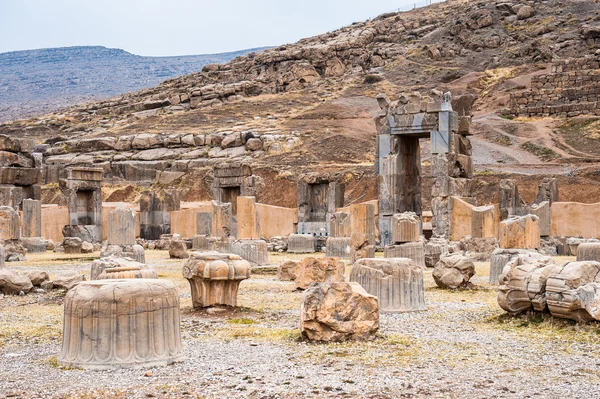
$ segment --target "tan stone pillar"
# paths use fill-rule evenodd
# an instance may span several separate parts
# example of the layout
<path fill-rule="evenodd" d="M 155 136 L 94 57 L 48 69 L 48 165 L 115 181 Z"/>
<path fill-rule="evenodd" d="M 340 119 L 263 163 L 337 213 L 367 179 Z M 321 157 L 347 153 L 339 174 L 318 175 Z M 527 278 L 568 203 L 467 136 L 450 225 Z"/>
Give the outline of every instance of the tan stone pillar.
<path fill-rule="evenodd" d="M 354 204 L 350 206 L 350 224 L 351 234 L 350 239 L 351 259 L 354 261 L 361 258 L 370 258 L 374 257 L 375 247 L 375 212 L 373 204 Z"/>
<path fill-rule="evenodd" d="M 255 202 L 255 197 L 250 197 L 238 196 L 237 201 L 237 237 L 239 240 L 250 239 L 260 239 L 260 235 Z"/>

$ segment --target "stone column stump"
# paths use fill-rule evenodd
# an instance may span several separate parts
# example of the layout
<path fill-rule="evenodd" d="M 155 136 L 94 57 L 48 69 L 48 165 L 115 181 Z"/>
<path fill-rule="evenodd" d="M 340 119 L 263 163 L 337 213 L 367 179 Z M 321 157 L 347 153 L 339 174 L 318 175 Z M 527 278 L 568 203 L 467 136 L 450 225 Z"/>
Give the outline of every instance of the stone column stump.
<path fill-rule="evenodd" d="M 250 278 L 251 270 L 250 263 L 239 256 L 234 254 L 228 254 L 208 252 L 193 252 L 188 260 L 185 264 L 182 271 L 183 276 L 189 281 L 191 289 L 193 306 L 195 308 L 199 308 L 217 305 L 237 306 L 237 298 L 238 288 L 241 281 Z"/>
<path fill-rule="evenodd" d="M 81 282 L 67 292 L 65 300 L 62 349 L 57 359 L 61 366 L 98 370 L 163 366 L 180 361 L 184 358 L 181 341 L 179 295 L 174 284 L 166 280 L 146 279 L 130 279 L 126 280 L 108 280 Z"/>
<path fill-rule="evenodd" d="M 423 271 L 411 259 L 403 258 L 381 259 L 370 258 L 372 259 L 360 259 L 354 263 L 350 276 L 350 282 L 358 282 L 368 293 L 379 297 L 380 312 L 391 313 L 426 310 L 424 294 Z"/>

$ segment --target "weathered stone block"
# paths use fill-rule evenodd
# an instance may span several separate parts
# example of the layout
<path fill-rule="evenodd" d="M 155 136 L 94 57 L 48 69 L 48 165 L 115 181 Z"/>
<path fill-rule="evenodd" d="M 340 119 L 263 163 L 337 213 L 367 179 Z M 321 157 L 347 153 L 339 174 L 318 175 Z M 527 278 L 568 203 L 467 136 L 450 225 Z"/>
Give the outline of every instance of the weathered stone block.
<path fill-rule="evenodd" d="M 578 261 L 576 262 L 567 262 L 556 268 L 549 276 L 546 285 L 546 296 L 548 307 L 553 316 L 580 321 L 600 320 L 600 312 L 599 308 L 600 302 L 599 290 L 600 276 L 600 263 L 593 261 Z"/>
<path fill-rule="evenodd" d="M 307 289 L 313 282 L 325 282 L 329 283 L 336 282 L 343 282 L 344 278 L 345 264 L 337 258 L 317 258 L 307 257 L 302 260 L 298 266 L 295 279 L 296 289 Z"/>
<path fill-rule="evenodd" d="M 407 258 L 412 260 L 418 267 L 425 268 L 425 262 L 424 245 L 422 241 L 412 242 L 401 244 L 386 246 L 384 250 L 384 258 Z"/>
<path fill-rule="evenodd" d="M 416 266 L 412 260 L 407 258 L 377 259 L 360 259 L 354 263 L 350 276 L 350 282 L 357 282 L 369 293 L 378 297 L 380 311 L 393 313 L 397 312 L 426 310 L 424 295 L 423 273 L 421 268 Z"/>
<path fill-rule="evenodd" d="M 256 209 L 255 198 L 253 197 L 249 197 L 237 196 L 237 238 L 241 240 L 256 240 L 260 239 L 260 233 Z"/>
<path fill-rule="evenodd" d="M 433 270 L 433 277 L 438 287 L 443 288 L 455 289 L 469 286 L 471 277 L 475 274 L 475 267 L 473 261 L 466 256 L 458 255 L 452 255 L 441 258 L 440 260 Z"/>
<path fill-rule="evenodd" d="M 350 258 L 350 237 L 328 237 L 326 241 L 326 256 L 329 257 Z"/>
<path fill-rule="evenodd" d="M 211 252 L 193 252 L 183 268 L 182 274 L 189 282 L 191 287 L 193 307 L 198 308 L 217 305 L 237 306 L 237 295 L 240 281 L 250 278 L 251 270 L 249 262 L 244 260 L 239 256 L 234 254 L 222 254 Z"/>
<path fill-rule="evenodd" d="M 330 341 L 363 340 L 373 339 L 379 327 L 379 309 L 377 297 L 369 294 L 357 283 L 348 283 L 338 282 L 336 283 L 320 283 L 312 285 L 303 295 L 301 310 L 301 332 L 303 337 L 311 341 Z"/>
<path fill-rule="evenodd" d="M 397 243 L 416 242 L 420 240 L 421 230 L 421 222 L 419 217 L 414 212 L 406 212 L 399 214 L 394 214 L 392 218 L 392 242 Z"/>
<path fill-rule="evenodd" d="M 351 244 L 351 259 L 356 260 L 365 257 L 374 258 L 375 242 L 375 227 L 374 206 L 371 204 L 354 204 L 350 206 Z"/>
<path fill-rule="evenodd" d="M 591 242 L 589 243 L 582 243 L 577 246 L 577 261 L 593 261 L 600 262 L 600 242 Z"/>
<path fill-rule="evenodd" d="M 425 263 L 426 267 L 434 267 L 439 261 L 442 257 L 448 255 L 448 243 L 445 239 L 433 238 L 431 240 L 424 244 L 424 253 Z"/>
<path fill-rule="evenodd" d="M 512 248 L 535 249 L 540 247 L 540 239 L 539 218 L 534 215 L 525 215 L 527 216 L 516 217 L 512 217 L 501 222 L 500 225 L 499 239 L 501 248 Z"/>
<path fill-rule="evenodd" d="M 538 217 L 539 219 L 539 224 L 540 236 L 551 236 L 551 221 L 550 202 L 545 201 L 539 204 L 535 204 L 530 207 L 530 213 Z"/>
<path fill-rule="evenodd" d="M 330 237 L 350 237 L 351 233 L 350 218 L 350 213 L 346 212 L 336 212 L 331 215 L 330 220 Z"/>
<path fill-rule="evenodd" d="M 315 239 L 313 235 L 307 234 L 291 234 L 288 238 L 288 248 L 287 252 L 292 253 L 315 253 Z"/>
<path fill-rule="evenodd" d="M 131 279 L 129 280 L 106 280 L 81 283 L 69 291 L 65 298 L 64 320 L 62 350 L 58 357 L 59 364 L 65 367 L 76 367 L 95 370 L 162 366 L 183 360 L 180 329 L 179 294 L 174 284 L 166 280 L 150 279 Z"/>
<path fill-rule="evenodd" d="M 300 262 L 289 260 L 282 263 L 278 268 L 277 279 L 281 281 L 293 281 L 296 279 L 299 265 Z"/>
<path fill-rule="evenodd" d="M 131 258 L 107 257 L 93 261 L 91 267 L 91 280 L 108 279 L 144 278 L 158 278 L 157 272 L 146 265 Z"/>
<path fill-rule="evenodd" d="M 268 256 L 268 249 L 266 241 L 262 240 L 236 240 L 231 243 L 231 252 L 240 256 L 251 263 L 257 265 L 266 265 L 269 263 Z"/>
<path fill-rule="evenodd" d="M 496 285 L 500 284 L 499 279 L 503 272 L 505 266 L 512 260 L 521 255 L 526 255 L 533 258 L 538 257 L 541 259 L 545 259 L 546 257 L 536 252 L 524 249 L 504 249 L 498 248 L 492 252 L 490 260 L 490 269 L 489 284 Z"/>
<path fill-rule="evenodd" d="M 117 245 L 124 246 L 136 244 L 136 217 L 135 212 L 131 209 L 119 206 L 117 207 L 109 213 L 108 222 L 108 245 Z"/>
<path fill-rule="evenodd" d="M 41 201 L 37 200 L 28 199 L 24 199 L 22 203 L 23 215 L 23 237 L 42 237 L 41 228 Z"/>
<path fill-rule="evenodd" d="M 0 268 L 0 293 L 7 295 L 19 295 L 21 291 L 26 294 L 32 290 L 33 286 L 31 280 L 27 276 L 5 268 Z"/>

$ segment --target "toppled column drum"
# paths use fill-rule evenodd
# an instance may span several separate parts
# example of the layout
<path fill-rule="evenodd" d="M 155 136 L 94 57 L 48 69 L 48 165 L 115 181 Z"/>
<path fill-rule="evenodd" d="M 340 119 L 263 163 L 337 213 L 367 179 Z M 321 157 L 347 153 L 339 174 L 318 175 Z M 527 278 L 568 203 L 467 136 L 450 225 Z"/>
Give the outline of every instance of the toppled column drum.
<path fill-rule="evenodd" d="M 94 370 L 162 366 L 183 360 L 183 355 L 181 342 L 179 296 L 174 284 L 166 280 L 150 279 L 129 279 L 125 280 L 102 280 L 79 283 L 68 292 L 65 298 L 64 320 L 62 350 L 58 357 L 59 364 L 66 367 L 77 367 Z"/>

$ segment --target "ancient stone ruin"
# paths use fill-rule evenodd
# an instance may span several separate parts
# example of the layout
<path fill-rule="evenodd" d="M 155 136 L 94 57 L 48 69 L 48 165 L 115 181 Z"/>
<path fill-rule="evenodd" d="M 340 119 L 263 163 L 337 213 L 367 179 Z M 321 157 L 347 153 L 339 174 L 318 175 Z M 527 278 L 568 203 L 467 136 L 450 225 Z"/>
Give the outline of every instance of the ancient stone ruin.
<path fill-rule="evenodd" d="M 352 204 L 350 207 L 350 257 L 352 261 L 363 258 L 373 258 L 375 254 L 375 246 L 376 242 L 375 231 L 375 210 L 373 204 Z"/>
<path fill-rule="evenodd" d="M 336 209 L 344 206 L 344 184 L 337 181 L 333 178 L 329 178 L 323 175 L 309 175 L 303 177 L 298 183 L 297 199 L 298 215 L 298 228 L 297 232 L 300 234 L 311 234 L 315 236 L 330 236 L 330 231 L 329 221 L 331 216 L 338 210 Z"/>
<path fill-rule="evenodd" d="M 76 237 L 84 241 L 92 243 L 102 241 L 102 197 L 101 188 L 103 176 L 103 169 L 99 168 L 81 167 L 71 167 L 66 169 L 66 177 L 60 180 L 60 188 L 67 201 L 69 213 L 69 224 L 64 227 L 63 232 L 63 237 Z"/>
<path fill-rule="evenodd" d="M 232 214 L 237 215 L 237 199 L 239 196 L 252 197 L 256 197 L 259 193 L 264 183 L 259 176 L 253 175 L 251 167 L 247 164 L 241 163 L 221 163 L 213 167 L 213 174 L 214 178 L 212 187 L 214 199 L 218 202 L 232 204 Z"/>
<path fill-rule="evenodd" d="M 179 294 L 174 284 L 168 281 L 153 279 L 130 279 L 126 280 L 105 280 L 80 283 L 68 292 L 65 299 L 62 349 L 57 359 L 61 366 L 97 370 L 162 366 L 183 360 L 184 356 L 181 344 Z"/>
<path fill-rule="evenodd" d="M 422 268 L 416 266 L 412 260 L 407 258 L 379 259 L 359 259 L 353 265 L 349 281 L 359 283 L 368 293 L 376 296 L 379 300 L 380 311 L 390 313 L 425 310 L 426 308 L 424 293 L 423 273 Z"/>
<path fill-rule="evenodd" d="M 456 254 L 442 257 L 434 269 L 432 275 L 438 287 L 452 289 L 465 288 L 470 286 L 470 279 L 475 273 L 475 265 L 471 259 L 462 255 Z"/>
<path fill-rule="evenodd" d="M 240 256 L 233 254 L 207 253 L 193 252 L 185 264 L 182 271 L 183 275 L 190 283 L 193 307 L 200 308 L 217 305 L 237 306 L 237 298 L 238 288 L 241 281 L 250 278 L 251 271 L 250 262 L 243 260 Z"/>
<path fill-rule="evenodd" d="M 310 286 L 303 294 L 300 316 L 301 320 L 301 330 L 302 336 L 311 341 L 331 341 L 364 340 L 373 339 L 379 327 L 379 309 L 377 297 L 369 294 L 357 283 L 334 282 L 332 283 L 317 283 Z"/>
<path fill-rule="evenodd" d="M 350 258 L 350 239 L 351 235 L 350 214 L 349 212 L 336 212 L 330 216 L 329 227 L 330 234 L 326 241 L 326 256 L 331 257 Z"/>
<path fill-rule="evenodd" d="M 321 258 L 305 257 L 298 265 L 294 271 L 295 275 L 295 283 L 296 289 L 306 290 L 312 283 L 319 282 L 331 283 L 336 282 L 344 282 L 345 263 L 336 258 Z"/>
<path fill-rule="evenodd" d="M 140 238 L 151 240 L 158 240 L 162 234 L 171 234 L 171 212 L 180 210 L 180 194 L 178 190 L 165 190 L 160 195 L 153 191 L 146 191 L 141 193 L 140 202 Z"/>

